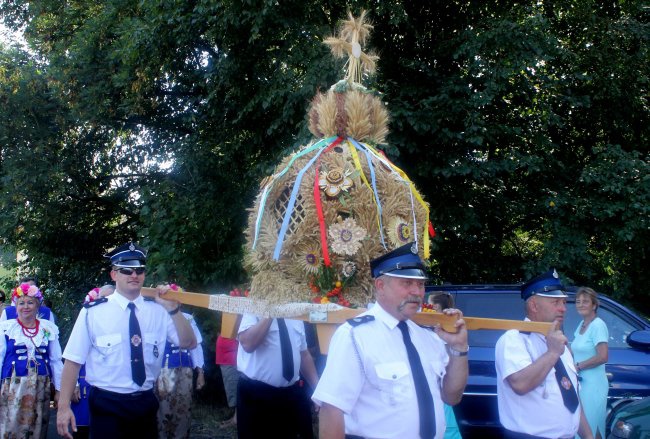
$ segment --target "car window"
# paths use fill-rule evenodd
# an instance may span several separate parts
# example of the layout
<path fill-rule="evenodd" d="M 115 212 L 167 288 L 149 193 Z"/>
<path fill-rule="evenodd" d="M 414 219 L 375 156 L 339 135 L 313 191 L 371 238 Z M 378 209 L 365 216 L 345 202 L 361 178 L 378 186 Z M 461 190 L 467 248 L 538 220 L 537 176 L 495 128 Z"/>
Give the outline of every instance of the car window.
<path fill-rule="evenodd" d="M 519 320 L 523 320 L 525 316 L 525 312 L 524 303 L 518 294 L 504 294 L 500 293 L 488 294 L 469 294 L 456 294 L 456 305 L 466 316 Z M 468 332 L 468 341 L 470 346 L 477 347 L 494 347 L 498 338 L 505 332 L 494 330 L 474 330 Z"/>
<path fill-rule="evenodd" d="M 608 348 L 630 348 L 626 341 L 628 335 L 635 330 L 639 329 L 608 308 L 601 306 L 598 310 L 597 315 L 604 321 L 607 326 L 609 334 Z M 582 319 L 582 318 L 577 312 L 575 306 L 575 302 L 567 303 L 567 314 L 565 320 L 565 332 L 570 340 L 573 340 L 575 331 Z"/>

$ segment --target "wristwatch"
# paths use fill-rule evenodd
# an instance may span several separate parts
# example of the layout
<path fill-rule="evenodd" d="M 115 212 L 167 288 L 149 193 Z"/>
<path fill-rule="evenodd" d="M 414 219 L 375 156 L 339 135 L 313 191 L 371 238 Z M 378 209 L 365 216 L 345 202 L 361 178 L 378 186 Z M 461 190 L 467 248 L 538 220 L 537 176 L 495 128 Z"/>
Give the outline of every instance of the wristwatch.
<path fill-rule="evenodd" d="M 447 350 L 449 355 L 459 357 L 466 356 L 468 355 L 469 347 L 468 345 L 467 348 L 465 351 L 460 351 L 452 348 L 451 346 L 447 345 Z"/>
<path fill-rule="evenodd" d="M 169 315 L 172 316 L 176 314 L 180 311 L 181 307 L 181 305 L 180 304 L 177 308 L 171 311 L 168 311 Z"/>

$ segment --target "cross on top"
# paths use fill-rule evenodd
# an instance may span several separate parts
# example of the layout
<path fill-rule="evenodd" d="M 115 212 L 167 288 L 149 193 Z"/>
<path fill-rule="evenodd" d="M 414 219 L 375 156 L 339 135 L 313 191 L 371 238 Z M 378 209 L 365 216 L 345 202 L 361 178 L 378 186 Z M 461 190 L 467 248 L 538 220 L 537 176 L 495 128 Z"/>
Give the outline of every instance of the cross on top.
<path fill-rule="evenodd" d="M 355 82 L 361 84 L 363 72 L 372 73 L 376 70 L 376 61 L 380 58 L 373 54 L 367 54 L 362 51 L 361 45 L 365 45 L 367 39 L 373 26 L 365 21 L 366 11 L 363 10 L 359 18 L 355 19 L 351 12 L 348 12 L 348 20 L 343 21 L 338 37 L 329 37 L 325 39 L 324 43 L 329 45 L 333 55 L 338 58 L 343 58 L 348 57 L 347 68 L 347 73 L 345 79 L 349 82 Z"/>

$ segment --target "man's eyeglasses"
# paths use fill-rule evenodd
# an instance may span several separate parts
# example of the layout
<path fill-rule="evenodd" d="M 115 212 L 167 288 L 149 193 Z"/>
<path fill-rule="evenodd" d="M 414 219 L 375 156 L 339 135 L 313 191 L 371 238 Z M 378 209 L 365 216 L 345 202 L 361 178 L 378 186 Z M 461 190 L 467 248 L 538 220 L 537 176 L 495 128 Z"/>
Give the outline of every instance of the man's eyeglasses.
<path fill-rule="evenodd" d="M 132 268 L 134 269 L 126 268 L 120 268 L 115 271 L 117 271 L 124 275 L 129 276 L 130 276 L 135 272 L 136 275 L 140 275 L 144 273 L 145 271 L 145 267 L 140 267 L 136 268 Z"/>

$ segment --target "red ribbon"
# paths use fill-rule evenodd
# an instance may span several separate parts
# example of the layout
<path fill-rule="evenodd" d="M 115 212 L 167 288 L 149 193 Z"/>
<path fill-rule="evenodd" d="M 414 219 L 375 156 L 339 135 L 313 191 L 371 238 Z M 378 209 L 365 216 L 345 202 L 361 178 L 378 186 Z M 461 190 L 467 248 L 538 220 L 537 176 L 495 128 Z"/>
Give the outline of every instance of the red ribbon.
<path fill-rule="evenodd" d="M 316 161 L 314 187 L 314 198 L 319 224 L 321 239 L 323 262 L 325 266 L 330 267 L 331 264 L 327 242 L 327 235 L 325 225 L 325 221 L 322 207 L 319 182 L 320 168 L 320 158 L 334 147 L 343 141 L 343 137 L 339 137 L 329 145 L 326 148 Z"/>
<path fill-rule="evenodd" d="M 435 229 L 434 228 L 430 220 L 428 223 L 428 231 L 431 238 L 434 238 L 436 235 Z"/>

